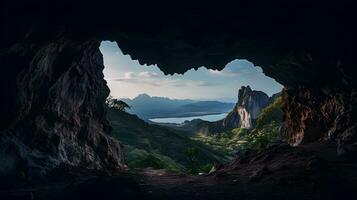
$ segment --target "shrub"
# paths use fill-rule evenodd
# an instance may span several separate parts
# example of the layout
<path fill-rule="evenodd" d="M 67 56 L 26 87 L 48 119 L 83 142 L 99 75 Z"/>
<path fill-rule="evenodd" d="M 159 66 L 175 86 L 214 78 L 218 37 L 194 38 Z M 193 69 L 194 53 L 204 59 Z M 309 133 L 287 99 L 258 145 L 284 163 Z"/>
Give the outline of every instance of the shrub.
<path fill-rule="evenodd" d="M 198 140 L 230 155 L 230 156 L 234 156 L 236 150 L 241 149 L 245 149 L 250 148 L 255 149 L 260 148 L 264 148 L 270 143 L 275 140 L 280 139 L 280 131 L 282 120 L 283 113 L 281 109 L 282 103 L 282 98 L 278 96 L 275 101 L 268 106 L 262 110 L 257 119 L 255 128 L 252 130 L 241 128 L 237 128 L 222 133 L 218 133 L 207 135 L 200 134 L 196 136 L 196 140 Z"/>
<path fill-rule="evenodd" d="M 123 101 L 116 99 L 111 96 L 108 96 L 107 100 L 106 98 L 106 103 L 109 108 L 112 108 L 120 111 L 124 111 L 129 108 L 131 107 L 126 103 Z"/>
<path fill-rule="evenodd" d="M 276 98 L 274 102 L 273 102 L 268 106 L 262 110 L 257 119 L 255 129 L 260 129 L 264 128 L 264 126 L 269 124 L 272 122 L 282 122 L 283 113 L 281 109 L 282 103 L 283 103 L 282 98 L 281 96 L 280 96 Z"/>

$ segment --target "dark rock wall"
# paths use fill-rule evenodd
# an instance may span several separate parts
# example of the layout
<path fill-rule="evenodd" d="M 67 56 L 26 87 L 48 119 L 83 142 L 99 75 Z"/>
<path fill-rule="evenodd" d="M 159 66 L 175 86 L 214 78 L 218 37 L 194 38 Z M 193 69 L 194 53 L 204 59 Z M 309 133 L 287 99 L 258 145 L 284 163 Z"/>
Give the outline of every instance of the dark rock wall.
<path fill-rule="evenodd" d="M 99 50 L 100 40 L 76 41 L 64 37 L 54 41 L 46 43 L 32 50 L 18 44 L 12 46 L 10 54 L 30 54 L 34 57 L 27 55 L 29 59 L 27 65 L 14 77 L 16 88 L 16 108 L 12 110 L 14 118 L 8 117 L 8 127 L 3 129 L 0 139 L 2 144 L 1 157 L 10 156 L 7 160 L 13 160 L 13 162 L 0 167 L 3 174 L 7 174 L 20 166 L 24 168 L 24 176 L 37 176 L 45 174 L 52 169 L 63 165 L 78 166 L 110 172 L 123 170 L 124 164 L 122 147 L 119 142 L 108 135 L 111 129 L 106 117 L 104 101 L 110 92 L 103 77 L 103 58 Z M 13 59 L 8 65 L 16 65 L 23 60 Z M 11 155 L 5 155 L 10 151 Z M 28 52 L 23 52 L 25 48 Z"/>
<path fill-rule="evenodd" d="M 357 142 L 356 134 L 357 130 L 357 105 L 357 94 L 355 90 L 333 90 L 325 88 L 319 88 L 314 90 L 306 88 L 293 89 L 285 90 L 283 94 L 283 99 L 284 103 L 283 109 L 285 114 L 284 119 L 284 132 L 287 137 L 290 144 L 295 145 L 304 144 L 318 140 L 330 140 L 338 142 L 338 153 L 343 154 L 356 148 Z"/>

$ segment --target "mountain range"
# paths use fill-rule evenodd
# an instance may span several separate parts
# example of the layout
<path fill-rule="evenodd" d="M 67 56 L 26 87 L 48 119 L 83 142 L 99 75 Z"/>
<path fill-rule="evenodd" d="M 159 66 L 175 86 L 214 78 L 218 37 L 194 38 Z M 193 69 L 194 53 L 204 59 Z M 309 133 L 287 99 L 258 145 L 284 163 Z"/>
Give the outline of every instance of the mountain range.
<path fill-rule="evenodd" d="M 121 100 L 127 103 L 131 108 L 128 112 L 136 115 L 145 120 L 153 118 L 179 117 L 187 117 L 214 114 L 226 113 L 230 111 L 236 105 L 233 103 L 229 103 L 217 101 L 201 101 L 186 99 L 172 99 L 165 97 L 158 97 L 150 96 L 146 94 L 141 94 L 136 97 L 132 99 L 125 98 Z"/>

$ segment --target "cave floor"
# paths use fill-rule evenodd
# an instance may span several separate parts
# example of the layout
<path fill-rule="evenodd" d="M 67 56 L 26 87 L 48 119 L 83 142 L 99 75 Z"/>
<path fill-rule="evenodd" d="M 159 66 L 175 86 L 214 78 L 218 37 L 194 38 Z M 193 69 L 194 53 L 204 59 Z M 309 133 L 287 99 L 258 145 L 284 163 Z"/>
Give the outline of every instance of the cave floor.
<path fill-rule="evenodd" d="M 63 175 L 61 180 L 51 179 L 44 183 L 39 183 L 0 191 L 0 199 L 150 199 L 178 199 L 182 200 L 191 199 L 288 199 L 354 199 L 357 195 L 357 160 L 355 154 L 351 154 L 337 157 L 335 144 L 318 143 L 292 148 L 286 145 L 279 145 L 260 151 L 248 153 L 239 157 L 234 161 L 227 165 L 219 167 L 216 172 L 209 175 L 195 176 L 174 173 L 163 170 L 145 169 L 139 170 L 135 173 L 127 173 L 114 176 L 107 176 L 86 173 L 81 175 Z"/>

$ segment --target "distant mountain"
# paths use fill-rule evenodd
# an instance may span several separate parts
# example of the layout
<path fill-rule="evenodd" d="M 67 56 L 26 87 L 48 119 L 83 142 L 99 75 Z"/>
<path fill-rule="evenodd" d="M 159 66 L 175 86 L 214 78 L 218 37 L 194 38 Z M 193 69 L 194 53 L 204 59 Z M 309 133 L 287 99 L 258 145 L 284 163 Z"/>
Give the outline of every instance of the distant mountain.
<path fill-rule="evenodd" d="M 234 107 L 234 103 L 227 103 L 216 101 L 197 101 L 188 99 L 180 100 L 176 99 L 172 99 L 165 97 L 152 97 L 146 94 L 141 94 L 133 99 L 120 99 L 125 102 L 132 107 L 131 108 L 128 113 L 136 114 L 141 118 L 146 120 L 152 118 L 175 117 L 181 117 L 196 116 L 210 114 L 218 114 L 228 112 Z"/>
<path fill-rule="evenodd" d="M 203 112 L 201 111 L 208 112 L 216 112 L 218 113 L 230 111 L 234 105 L 234 103 L 225 103 L 217 101 L 200 101 L 198 102 L 192 103 L 180 106 L 179 108 L 181 112 L 187 113 L 192 112 Z"/>

